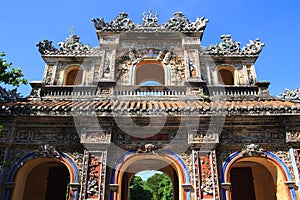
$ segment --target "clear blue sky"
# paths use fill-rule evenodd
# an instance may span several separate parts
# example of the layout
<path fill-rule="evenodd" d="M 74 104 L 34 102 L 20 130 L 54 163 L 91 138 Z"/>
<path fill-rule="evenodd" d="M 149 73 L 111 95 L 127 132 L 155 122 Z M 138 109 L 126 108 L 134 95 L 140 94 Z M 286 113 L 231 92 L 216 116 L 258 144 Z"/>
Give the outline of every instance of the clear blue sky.
<path fill-rule="evenodd" d="M 42 59 L 35 45 L 39 41 L 45 39 L 52 40 L 55 45 L 66 38 L 70 27 L 73 26 L 74 34 L 80 35 L 82 43 L 94 46 L 99 45 L 91 18 L 102 17 L 107 21 L 114 19 L 118 13 L 123 11 L 128 13 L 130 18 L 136 23 L 141 23 L 143 11 L 148 11 L 149 7 L 154 12 L 159 11 L 159 23 L 164 23 L 177 11 L 182 11 L 192 22 L 198 17 L 204 16 L 210 20 L 205 31 L 202 44 L 206 45 L 219 43 L 221 34 L 231 34 L 235 41 L 240 41 L 244 45 L 251 39 L 260 38 L 266 45 L 256 63 L 256 69 L 259 80 L 266 80 L 271 82 L 270 89 L 272 95 L 276 95 L 288 88 L 295 89 L 299 87 L 300 61 L 300 0 L 279 1 L 245 0 L 185 0 L 150 0 L 144 1 L 132 0 L 120 1 L 112 0 L 108 1 L 94 0 L 83 1 L 69 0 L 58 0 L 44 1 L 32 0 L 22 1 L 10 0 L 1 2 L 0 20 L 1 19 L 0 51 L 4 51 L 7 55 L 6 59 L 16 67 L 21 67 L 29 81 L 42 79 L 45 64 Z M 29 95 L 30 85 L 20 87 L 19 91 L 24 95 Z"/>

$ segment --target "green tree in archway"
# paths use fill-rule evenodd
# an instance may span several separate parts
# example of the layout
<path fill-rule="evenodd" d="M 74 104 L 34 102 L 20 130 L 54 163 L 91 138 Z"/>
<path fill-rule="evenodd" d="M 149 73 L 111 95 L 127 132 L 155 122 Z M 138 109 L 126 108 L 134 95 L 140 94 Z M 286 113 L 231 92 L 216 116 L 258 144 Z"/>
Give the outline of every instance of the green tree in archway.
<path fill-rule="evenodd" d="M 129 200 L 152 200 L 153 195 L 152 191 L 139 176 L 134 176 L 131 181 L 130 183 L 130 187 Z"/>
<path fill-rule="evenodd" d="M 163 178 L 162 181 L 159 182 L 159 185 L 158 196 L 160 200 L 172 200 L 173 198 L 172 187 L 172 183 L 170 179 L 167 175 L 163 174 L 162 173 Z"/>
<path fill-rule="evenodd" d="M 152 189 L 153 193 L 153 199 L 151 200 L 172 200 L 173 198 L 172 187 L 172 183 L 170 179 L 166 174 L 161 174 L 157 173 L 147 179 L 147 185 Z"/>

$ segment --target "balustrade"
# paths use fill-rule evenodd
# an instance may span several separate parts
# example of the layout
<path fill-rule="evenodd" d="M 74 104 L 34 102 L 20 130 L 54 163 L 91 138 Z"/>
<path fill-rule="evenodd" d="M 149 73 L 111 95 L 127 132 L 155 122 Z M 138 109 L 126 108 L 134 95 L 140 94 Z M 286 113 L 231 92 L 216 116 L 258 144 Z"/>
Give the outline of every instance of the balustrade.
<path fill-rule="evenodd" d="M 92 86 L 45 86 L 41 88 L 41 97 L 46 98 L 62 99 L 79 98 L 89 98 L 114 95 L 115 96 L 150 96 L 154 97 L 159 96 L 167 96 L 174 97 L 178 96 L 195 95 L 200 95 L 192 92 L 193 90 L 188 91 L 186 86 L 120 86 L 102 87 L 104 88 L 94 85 Z M 204 96 L 220 96 L 243 97 L 250 97 L 259 95 L 259 87 L 255 86 L 205 86 L 207 87 L 200 88 Z M 112 91 L 111 93 L 106 90 Z"/>

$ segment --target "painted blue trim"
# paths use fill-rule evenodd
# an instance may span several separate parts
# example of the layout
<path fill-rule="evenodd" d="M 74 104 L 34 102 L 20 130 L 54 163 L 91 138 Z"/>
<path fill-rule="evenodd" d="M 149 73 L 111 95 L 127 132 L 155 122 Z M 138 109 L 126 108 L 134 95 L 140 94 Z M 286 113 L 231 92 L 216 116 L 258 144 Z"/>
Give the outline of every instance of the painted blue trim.
<path fill-rule="evenodd" d="M 225 179 L 225 172 L 228 165 L 231 161 L 233 159 L 239 155 L 241 153 L 239 152 L 235 152 L 229 156 L 225 161 L 222 167 L 221 178 L 221 183 L 224 183 Z M 224 200 L 226 200 L 226 190 L 224 189 L 222 189 L 222 196 Z"/>
<path fill-rule="evenodd" d="M 283 168 L 286 175 L 288 179 L 288 181 L 292 181 L 292 177 L 287 166 L 286 165 L 278 156 L 270 152 L 266 151 L 265 154 L 266 154 L 273 158 L 280 163 Z M 295 190 L 294 188 L 289 188 L 292 198 L 292 200 L 297 200 Z"/>
<path fill-rule="evenodd" d="M 186 179 L 186 183 L 190 184 L 190 178 L 188 169 L 186 165 L 182 159 L 174 152 L 170 150 L 165 150 L 165 152 L 167 152 L 171 155 L 173 156 L 180 161 L 180 163 L 182 166 L 184 170 L 184 174 Z M 191 194 L 190 190 L 188 190 L 186 191 L 187 195 L 187 200 L 190 200 L 191 198 Z"/>
<path fill-rule="evenodd" d="M 114 164 L 113 168 L 112 169 L 111 175 L 110 184 L 113 184 L 115 180 L 115 176 L 116 168 L 118 164 L 122 163 L 122 162 L 126 156 L 127 156 L 134 153 L 136 151 L 132 150 L 130 150 L 122 154 L 122 156 L 118 158 Z M 113 199 L 114 192 L 112 191 L 110 191 L 110 200 L 114 200 Z"/>
<path fill-rule="evenodd" d="M 290 158 L 291 156 L 292 166 L 293 168 L 296 181 L 296 182 L 299 186 L 300 182 L 300 176 L 299 174 L 297 165 L 295 157 L 293 148 L 290 148 L 289 150 Z M 300 194 L 300 187 L 298 187 L 298 194 Z"/>
<path fill-rule="evenodd" d="M 268 151 L 265 151 L 265 155 L 269 156 L 273 158 L 277 161 L 279 162 L 279 163 L 283 168 L 286 175 L 288 179 L 288 181 L 292 181 L 292 177 L 289 171 L 287 166 L 286 165 L 279 157 L 272 153 Z M 240 152 L 241 151 L 239 151 L 230 155 L 225 161 L 222 167 L 221 179 L 221 183 L 224 183 L 225 177 L 225 172 L 228 165 L 235 157 L 239 156 Z M 294 188 L 289 188 L 292 198 L 292 200 L 297 200 L 296 198 L 296 194 Z M 224 189 L 222 189 L 222 196 L 223 200 L 227 200 L 226 195 L 226 190 Z"/>
<path fill-rule="evenodd" d="M 11 169 L 9 173 L 7 181 L 12 183 L 15 176 L 18 169 L 26 162 L 32 159 L 34 159 L 37 153 L 38 152 L 31 152 L 26 154 L 15 163 Z M 60 153 L 61 156 L 67 160 L 68 160 L 71 165 L 74 172 L 74 175 L 75 183 L 79 183 L 79 174 L 77 166 L 75 162 L 65 153 Z M 4 200 L 8 200 L 9 198 L 10 193 L 10 189 L 6 187 L 4 195 Z M 78 191 L 75 191 L 73 196 L 73 200 L 77 200 L 78 196 Z"/>
<path fill-rule="evenodd" d="M 11 169 L 8 176 L 7 182 L 13 182 L 13 178 L 14 178 L 16 173 L 18 169 L 18 168 L 22 166 L 24 162 L 28 161 L 30 159 L 35 156 L 36 152 L 31 152 L 26 154 L 16 162 Z M 4 196 L 4 200 L 8 200 L 9 198 L 10 193 L 11 189 L 10 188 L 6 188 L 5 191 Z"/>
<path fill-rule="evenodd" d="M 183 166 L 184 172 L 184 174 L 186 178 L 186 183 L 190 183 L 190 178 L 188 169 L 186 165 L 182 159 L 174 152 L 170 150 L 164 150 L 164 152 L 166 152 L 173 156 L 181 162 L 179 163 Z"/>
<path fill-rule="evenodd" d="M 69 157 L 70 156 L 65 153 L 61 153 L 62 157 L 63 157 L 67 160 L 68 160 L 71 165 L 74 172 L 74 179 L 75 179 L 74 181 L 75 183 L 79 183 L 80 185 L 79 178 L 79 174 L 77 166 L 73 159 Z M 78 191 L 74 191 L 73 196 L 73 200 L 77 200 L 78 198 L 79 193 Z"/>

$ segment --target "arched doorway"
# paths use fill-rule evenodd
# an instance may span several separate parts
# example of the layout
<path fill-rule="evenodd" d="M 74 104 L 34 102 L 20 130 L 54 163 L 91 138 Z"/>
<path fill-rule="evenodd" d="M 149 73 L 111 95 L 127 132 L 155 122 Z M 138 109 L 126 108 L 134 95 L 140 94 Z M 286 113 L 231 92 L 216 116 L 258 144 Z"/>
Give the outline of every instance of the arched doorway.
<path fill-rule="evenodd" d="M 6 181 L 10 186 L 5 189 L 4 200 L 10 200 L 8 199 L 19 200 L 25 200 L 24 195 L 30 194 L 30 200 L 39 199 L 57 199 L 78 200 L 78 192 L 80 187 L 79 178 L 79 174 L 76 163 L 74 161 L 70 156 L 64 153 L 59 153 L 54 156 L 50 153 L 47 158 L 36 151 L 25 154 L 22 158 L 21 158 L 12 166 Z M 55 197 L 51 194 L 52 192 L 57 193 L 56 190 L 59 190 L 59 197 L 55 196 Z M 36 194 L 33 198 L 32 194 Z M 62 196 L 63 191 L 64 195 Z M 37 188 L 34 186 L 38 186 Z"/>
<path fill-rule="evenodd" d="M 134 175 L 139 172 L 141 171 L 148 170 L 158 170 L 162 172 L 168 176 L 171 180 L 173 189 L 173 200 L 179 200 L 179 192 L 178 188 L 179 184 L 178 180 L 178 176 L 171 163 L 158 159 L 148 158 L 150 159 L 145 158 L 147 159 L 142 159 L 138 160 L 127 167 L 123 174 L 122 181 L 122 191 L 121 195 L 122 199 L 128 199 L 129 189 L 130 182 Z"/>
<path fill-rule="evenodd" d="M 70 182 L 70 174 L 68 168 L 61 162 L 56 159 L 52 158 L 38 158 L 29 161 L 24 164 L 18 171 L 15 178 L 15 182 L 16 184 L 11 199 L 18 200 L 38 200 L 42 199 L 49 200 L 54 199 L 61 200 L 70 199 L 69 193 L 69 189 L 68 185 Z"/>
<path fill-rule="evenodd" d="M 231 194 L 232 200 L 237 200 L 241 199 L 246 200 L 272 200 L 276 199 L 276 193 L 277 171 L 275 165 L 268 165 L 268 168 L 262 164 L 254 161 L 245 161 L 241 160 L 238 162 L 234 163 L 230 171 Z"/>
<path fill-rule="evenodd" d="M 180 157 L 168 150 L 168 153 L 160 154 L 147 153 L 143 153 L 137 154 L 133 152 L 127 152 L 120 158 L 120 162 L 117 161 L 112 174 L 111 181 L 111 193 L 110 200 L 124 199 L 128 199 L 129 187 L 130 181 L 133 176 L 138 172 L 146 170 L 157 170 L 162 172 L 169 176 L 172 181 L 173 193 L 173 200 L 190 200 L 190 188 L 191 184 L 188 170 L 183 161 Z"/>
<path fill-rule="evenodd" d="M 223 200 L 230 200 L 241 199 L 241 195 L 245 200 L 269 200 L 277 199 L 296 200 L 296 196 L 294 188 L 290 187 L 286 184 L 292 181 L 291 175 L 287 167 L 282 160 L 270 152 L 265 151 L 264 153 L 260 152 L 253 152 L 258 155 L 246 156 L 240 152 L 236 152 L 229 156 L 223 164 L 221 178 L 222 194 Z"/>
<path fill-rule="evenodd" d="M 27 178 L 24 190 L 24 195 L 23 200 L 38 200 L 42 199 L 49 200 L 66 200 L 68 193 L 68 185 L 70 177 L 67 167 L 61 163 L 55 162 L 51 162 L 47 163 L 43 163 L 39 165 L 32 169 Z"/>

